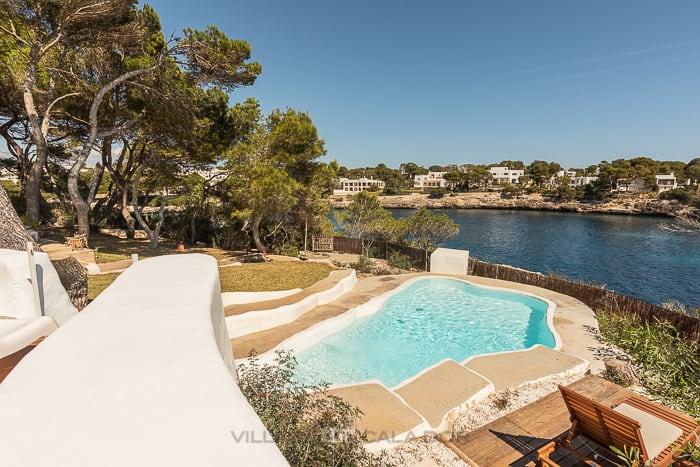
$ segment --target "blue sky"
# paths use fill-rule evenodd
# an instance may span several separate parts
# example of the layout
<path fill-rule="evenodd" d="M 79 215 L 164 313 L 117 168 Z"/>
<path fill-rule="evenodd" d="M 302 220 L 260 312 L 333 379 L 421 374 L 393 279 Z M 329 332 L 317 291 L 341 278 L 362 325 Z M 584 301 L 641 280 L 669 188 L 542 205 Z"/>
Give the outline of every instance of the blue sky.
<path fill-rule="evenodd" d="M 330 0 L 259 0 L 240 2 L 217 0 L 155 0 L 149 2 L 160 15 L 164 31 L 179 34 L 182 27 L 202 28 L 214 24 L 230 37 L 249 41 L 253 49 L 253 59 L 262 63 L 263 73 L 252 87 L 233 92 L 232 103 L 255 95 L 265 111 L 289 107 L 310 113 L 329 152 L 324 160 L 335 160 L 348 167 L 374 166 L 382 161 L 392 168 L 409 161 L 424 165 L 458 163 L 494 163 L 506 159 L 529 161 L 539 159 L 559 161 L 564 167 L 581 167 L 603 160 L 647 156 L 662 160 L 689 160 L 700 155 L 700 2 L 693 0 L 656 1 L 636 0 L 592 0 L 582 1 L 538 0 L 435 0 L 431 2 L 385 0 L 341 2 Z"/>

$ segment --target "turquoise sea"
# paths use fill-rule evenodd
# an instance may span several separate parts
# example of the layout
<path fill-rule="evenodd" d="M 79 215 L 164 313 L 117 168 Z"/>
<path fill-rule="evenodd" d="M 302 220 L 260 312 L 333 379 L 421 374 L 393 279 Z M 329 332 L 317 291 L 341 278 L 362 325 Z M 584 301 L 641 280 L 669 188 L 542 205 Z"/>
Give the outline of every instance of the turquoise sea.
<path fill-rule="evenodd" d="M 471 256 L 486 261 L 514 266 L 544 273 L 556 272 L 570 278 L 600 283 L 613 290 L 656 304 L 672 299 L 689 306 L 700 307 L 700 234 L 669 232 L 658 227 L 661 222 L 671 222 L 667 218 L 527 211 L 493 210 L 443 210 L 447 215 L 460 225 L 460 235 L 441 246 L 469 250 Z M 391 210 L 396 217 L 410 216 L 413 210 Z"/>

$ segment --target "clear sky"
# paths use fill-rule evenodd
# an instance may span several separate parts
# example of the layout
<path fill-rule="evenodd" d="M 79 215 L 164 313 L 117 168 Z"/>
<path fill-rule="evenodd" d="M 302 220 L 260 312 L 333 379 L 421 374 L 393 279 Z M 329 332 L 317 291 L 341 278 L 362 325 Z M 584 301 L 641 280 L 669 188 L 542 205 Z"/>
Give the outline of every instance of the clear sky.
<path fill-rule="evenodd" d="M 504 159 L 557 161 L 566 167 L 581 167 L 604 160 L 645 156 L 663 160 L 689 160 L 700 155 L 700 1 L 595 0 L 577 1 L 547 0 L 401 0 L 346 1 L 322 0 L 151 0 L 167 33 L 179 33 L 182 27 L 202 28 L 214 24 L 232 38 L 247 40 L 252 46 L 254 59 L 263 65 L 263 73 L 252 87 L 233 92 L 232 103 L 255 95 L 265 111 L 289 107 L 310 113 L 326 145 L 328 157 L 348 167 L 374 166 L 382 161 L 392 168 L 408 160 L 423 166 L 470 163 L 495 163 Z"/>

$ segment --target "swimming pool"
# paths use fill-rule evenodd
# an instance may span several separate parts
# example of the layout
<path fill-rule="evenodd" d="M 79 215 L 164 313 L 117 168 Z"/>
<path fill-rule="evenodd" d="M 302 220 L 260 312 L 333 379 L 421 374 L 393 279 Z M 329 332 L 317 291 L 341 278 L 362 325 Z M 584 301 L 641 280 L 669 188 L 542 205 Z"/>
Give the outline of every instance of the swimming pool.
<path fill-rule="evenodd" d="M 447 358 L 460 362 L 471 356 L 496 352 L 526 349 L 538 343 L 554 349 L 555 338 L 547 323 L 548 303 L 535 297 L 499 289 L 485 288 L 454 279 L 441 277 L 417 278 L 405 284 L 386 299 L 376 312 L 354 319 L 352 323 L 339 329 L 302 349 L 298 345 L 296 355 L 298 366 L 295 372 L 296 380 L 309 384 L 316 384 L 322 381 L 337 385 L 377 379 L 390 388 Z"/>

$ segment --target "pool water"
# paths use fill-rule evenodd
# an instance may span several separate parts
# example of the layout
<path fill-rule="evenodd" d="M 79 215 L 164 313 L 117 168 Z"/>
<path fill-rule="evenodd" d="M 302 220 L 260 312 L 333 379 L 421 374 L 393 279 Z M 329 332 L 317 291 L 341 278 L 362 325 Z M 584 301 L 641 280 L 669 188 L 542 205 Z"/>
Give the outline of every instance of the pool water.
<path fill-rule="evenodd" d="M 392 387 L 446 358 L 461 362 L 471 356 L 496 352 L 525 349 L 537 344 L 554 348 L 555 339 L 547 324 L 547 303 L 536 298 L 518 293 L 480 287 L 456 279 L 430 277 L 417 279 L 388 298 L 377 312 L 362 318 L 296 353 L 298 365 L 294 379 L 307 384 L 326 382 L 332 384 L 346 384 L 377 379 L 388 387 Z"/>

